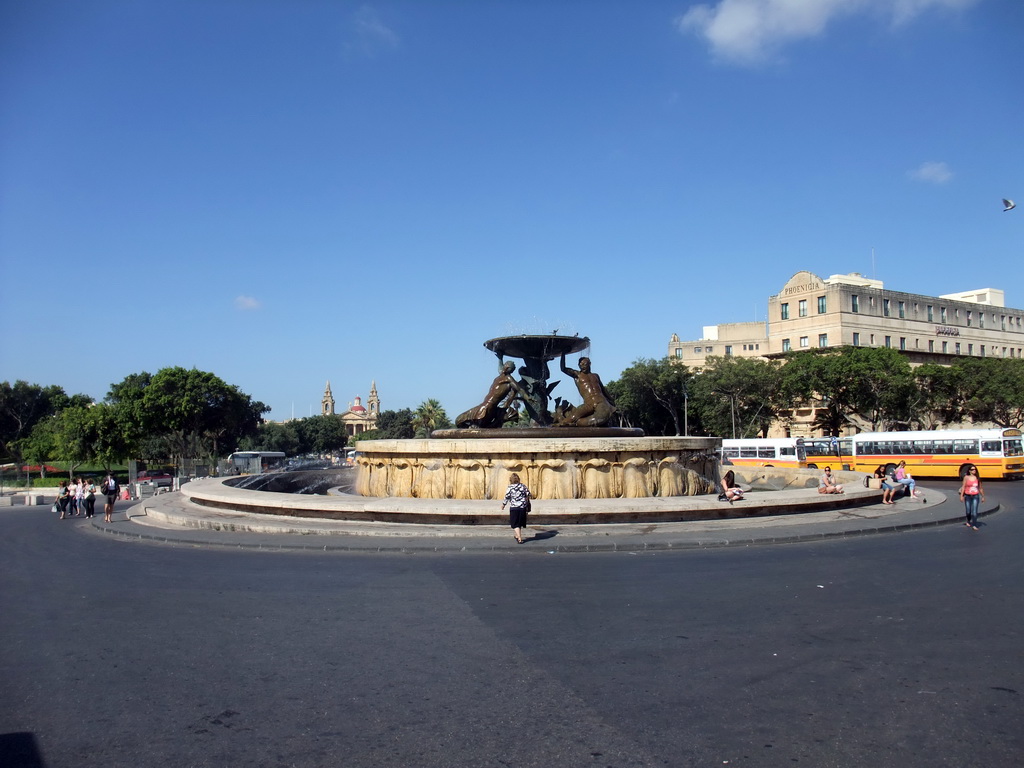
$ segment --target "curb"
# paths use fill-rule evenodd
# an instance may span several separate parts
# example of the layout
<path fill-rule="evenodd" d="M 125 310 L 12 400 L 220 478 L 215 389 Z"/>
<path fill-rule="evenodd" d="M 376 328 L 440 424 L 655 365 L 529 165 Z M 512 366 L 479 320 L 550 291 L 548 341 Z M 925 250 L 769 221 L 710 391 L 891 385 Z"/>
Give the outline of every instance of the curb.
<path fill-rule="evenodd" d="M 324 536 L 311 534 L 299 535 L 297 542 L 290 533 L 280 540 L 281 534 L 246 534 L 258 540 L 237 539 L 239 534 L 208 529 L 154 530 L 132 530 L 94 520 L 90 524 L 98 532 L 126 539 L 165 544 L 276 552 L 313 552 L 413 554 L 526 552 L 536 554 L 681 551 L 813 542 L 877 534 L 890 534 L 954 524 L 963 521 L 958 510 L 956 515 L 928 520 L 881 522 L 877 525 L 835 530 L 814 530 L 803 533 L 773 534 L 770 529 L 760 535 L 748 529 L 739 528 L 734 535 L 717 536 L 706 532 L 690 535 L 653 531 L 650 538 L 594 543 L 546 544 L 542 538 L 539 546 L 525 547 L 502 542 L 486 543 L 477 538 L 461 542 L 447 539 L 436 544 L 425 543 L 422 537 L 399 539 L 390 536 L 388 544 L 381 542 L 380 538 L 366 535 L 346 537 L 340 542 L 341 535 L 330 536 L 330 541 L 324 541 Z M 978 513 L 980 519 L 1002 510 L 999 504 Z M 538 541 L 534 538 L 526 540 L 527 544 Z"/>

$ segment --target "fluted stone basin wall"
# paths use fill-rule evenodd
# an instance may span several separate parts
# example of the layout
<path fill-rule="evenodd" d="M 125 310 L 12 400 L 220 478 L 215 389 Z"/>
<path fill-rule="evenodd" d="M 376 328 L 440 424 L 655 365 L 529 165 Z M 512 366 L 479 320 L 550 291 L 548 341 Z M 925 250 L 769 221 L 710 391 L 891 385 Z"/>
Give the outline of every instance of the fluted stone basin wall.
<path fill-rule="evenodd" d="M 585 499 L 689 496 L 714 492 L 718 476 L 717 450 L 721 442 L 720 438 L 668 437 L 582 438 L 550 438 L 381 440 L 358 442 L 356 493 L 371 497 L 406 497 L 440 499 L 502 499 L 512 473 L 518 473 L 537 499 Z"/>

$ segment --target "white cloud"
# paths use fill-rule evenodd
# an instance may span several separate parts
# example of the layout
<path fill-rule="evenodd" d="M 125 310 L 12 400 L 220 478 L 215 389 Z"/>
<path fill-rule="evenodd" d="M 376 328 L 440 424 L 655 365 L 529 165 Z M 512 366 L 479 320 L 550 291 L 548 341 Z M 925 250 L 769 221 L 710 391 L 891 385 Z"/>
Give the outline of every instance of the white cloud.
<path fill-rule="evenodd" d="M 234 301 L 235 308 L 241 311 L 252 311 L 260 309 L 262 306 L 261 302 L 252 296 L 239 295 Z"/>
<path fill-rule="evenodd" d="M 980 0 L 719 0 L 713 4 L 698 4 L 674 20 L 680 32 L 697 34 L 707 40 L 716 56 L 735 63 L 753 64 L 770 58 L 788 43 L 821 36 L 830 22 L 843 15 L 866 13 L 889 18 L 893 25 L 906 23 L 920 14 L 933 8 L 959 9 L 968 7 Z"/>
<path fill-rule="evenodd" d="M 388 50 L 397 48 L 400 42 L 399 36 L 381 20 L 376 11 L 368 6 L 362 6 L 353 15 L 352 21 L 354 32 L 354 36 L 347 46 L 349 50 L 366 55 L 373 55 L 382 50 Z"/>
<path fill-rule="evenodd" d="M 953 173 L 945 162 L 928 161 L 923 163 L 915 170 L 910 172 L 911 178 L 924 182 L 934 184 L 943 184 L 952 179 Z"/>

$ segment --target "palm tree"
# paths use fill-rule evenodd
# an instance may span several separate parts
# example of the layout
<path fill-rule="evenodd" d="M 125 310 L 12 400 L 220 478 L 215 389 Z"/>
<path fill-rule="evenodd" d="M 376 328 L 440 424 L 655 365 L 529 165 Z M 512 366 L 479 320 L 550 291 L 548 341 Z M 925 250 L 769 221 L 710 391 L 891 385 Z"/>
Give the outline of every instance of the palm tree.
<path fill-rule="evenodd" d="M 436 399 L 428 399 L 418 406 L 412 423 L 416 431 L 416 437 L 420 438 L 427 437 L 432 430 L 450 427 L 451 423 L 441 405 Z"/>

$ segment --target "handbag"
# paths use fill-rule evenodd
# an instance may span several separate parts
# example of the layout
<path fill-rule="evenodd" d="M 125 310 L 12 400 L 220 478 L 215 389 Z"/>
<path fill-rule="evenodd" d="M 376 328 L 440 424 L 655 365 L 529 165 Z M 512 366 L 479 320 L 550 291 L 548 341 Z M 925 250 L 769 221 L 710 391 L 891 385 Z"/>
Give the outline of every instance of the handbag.
<path fill-rule="evenodd" d="M 873 477 L 867 477 L 866 480 L 866 487 L 870 489 L 881 489 L 881 484 L 882 482 L 881 478 Z"/>
<path fill-rule="evenodd" d="M 57 501 L 55 501 L 52 506 L 51 508 L 51 512 L 56 513 L 60 511 L 59 505 Z"/>

